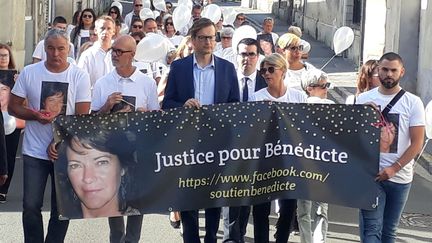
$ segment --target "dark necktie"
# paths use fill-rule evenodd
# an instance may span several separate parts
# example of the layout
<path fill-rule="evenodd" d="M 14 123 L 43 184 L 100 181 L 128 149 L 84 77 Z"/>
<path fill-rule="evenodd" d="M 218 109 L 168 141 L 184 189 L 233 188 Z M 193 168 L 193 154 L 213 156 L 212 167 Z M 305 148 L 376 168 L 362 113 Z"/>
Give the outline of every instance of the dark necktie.
<path fill-rule="evenodd" d="M 248 85 L 247 83 L 249 79 L 248 77 L 244 77 L 243 80 L 244 80 L 243 93 L 242 101 L 244 102 L 248 101 Z"/>

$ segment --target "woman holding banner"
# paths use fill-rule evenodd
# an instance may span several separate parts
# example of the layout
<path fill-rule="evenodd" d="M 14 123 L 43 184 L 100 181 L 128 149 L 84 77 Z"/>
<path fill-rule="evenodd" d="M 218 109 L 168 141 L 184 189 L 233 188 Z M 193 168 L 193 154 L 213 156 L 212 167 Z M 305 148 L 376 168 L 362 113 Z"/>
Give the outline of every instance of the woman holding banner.
<path fill-rule="evenodd" d="M 63 195 L 60 200 L 59 207 L 66 213 L 62 216 L 73 218 L 88 218 L 129 215 L 140 214 L 137 210 L 131 208 L 128 204 L 127 194 L 130 193 L 131 186 L 129 182 L 128 172 L 132 170 L 137 163 L 135 157 L 135 147 L 133 141 L 133 134 L 129 134 L 125 132 L 104 132 L 88 133 L 72 136 L 67 139 L 64 155 L 67 155 L 56 164 L 56 169 L 60 176 L 60 195 L 67 191 L 71 191 L 73 200 L 69 200 Z M 72 207 L 65 206 L 71 201 L 76 205 L 79 204 L 79 209 L 75 208 L 75 212 L 71 211 Z"/>
<path fill-rule="evenodd" d="M 260 73 L 264 78 L 268 86 L 254 93 L 249 99 L 249 101 L 272 101 L 292 103 L 306 103 L 306 95 L 301 91 L 288 87 L 284 81 L 288 68 L 288 63 L 281 54 L 274 53 L 264 58 L 260 65 Z M 275 235 L 276 239 L 276 242 L 288 242 L 289 230 L 295 216 L 296 203 L 296 199 L 283 199 L 279 200 L 280 210 L 280 217 L 278 221 L 277 230 Z M 268 211 L 267 209 L 268 215 L 270 212 L 270 203 L 267 203 Z M 262 219 L 268 221 L 266 219 Z"/>

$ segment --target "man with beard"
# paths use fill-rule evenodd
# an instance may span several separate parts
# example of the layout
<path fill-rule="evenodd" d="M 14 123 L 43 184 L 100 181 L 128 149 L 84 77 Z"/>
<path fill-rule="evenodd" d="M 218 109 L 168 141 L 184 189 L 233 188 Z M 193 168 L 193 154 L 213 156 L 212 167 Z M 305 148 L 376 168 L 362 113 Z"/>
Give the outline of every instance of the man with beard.
<path fill-rule="evenodd" d="M 379 173 L 377 175 L 376 180 L 379 184 L 380 188 L 380 194 L 378 198 L 377 208 L 373 210 L 360 210 L 360 235 L 362 242 L 395 242 L 396 236 L 396 232 L 402 212 L 408 197 L 413 177 L 414 158 L 421 150 L 423 143 L 425 128 L 425 115 L 422 101 L 416 96 L 408 92 L 403 91 L 399 83 L 405 72 L 402 59 L 398 54 L 390 52 L 383 55 L 379 61 L 379 77 L 381 84 L 380 86 L 367 92 L 360 94 L 357 100 L 358 104 L 370 103 L 382 112 L 384 119 L 381 123 L 381 137 L 395 136 L 388 149 L 380 151 Z M 391 106 L 385 107 L 390 103 L 396 103 Z M 399 99 L 392 101 L 398 95 Z"/>
<path fill-rule="evenodd" d="M 83 52 L 78 61 L 77 66 L 81 68 L 88 73 L 90 77 L 91 85 L 93 87 L 97 79 L 98 79 L 110 72 L 114 69 L 111 59 L 111 54 L 110 50 L 112 43 L 112 39 L 115 33 L 115 21 L 111 17 L 107 16 L 101 16 L 96 20 L 95 25 L 95 33 L 98 39 L 90 48 Z"/>

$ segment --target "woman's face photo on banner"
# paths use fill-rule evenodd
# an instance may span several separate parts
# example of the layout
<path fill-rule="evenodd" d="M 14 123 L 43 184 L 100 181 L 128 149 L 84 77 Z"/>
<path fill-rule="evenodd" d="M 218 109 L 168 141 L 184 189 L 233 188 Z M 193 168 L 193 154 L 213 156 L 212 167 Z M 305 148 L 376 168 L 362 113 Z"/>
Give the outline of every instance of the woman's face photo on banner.
<path fill-rule="evenodd" d="M 67 171 L 68 176 L 74 191 L 81 202 L 84 217 L 96 215 L 120 215 L 118 194 L 122 177 L 125 173 L 121 166 L 118 156 L 109 152 L 102 151 L 83 143 L 77 137 L 73 137 L 71 142 L 66 151 L 68 160 Z"/>

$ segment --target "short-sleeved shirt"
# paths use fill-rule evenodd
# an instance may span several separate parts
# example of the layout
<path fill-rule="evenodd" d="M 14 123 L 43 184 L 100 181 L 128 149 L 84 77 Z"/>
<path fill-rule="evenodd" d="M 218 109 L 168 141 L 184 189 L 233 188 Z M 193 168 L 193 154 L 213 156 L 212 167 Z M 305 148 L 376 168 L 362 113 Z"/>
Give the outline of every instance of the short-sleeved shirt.
<path fill-rule="evenodd" d="M 261 101 L 266 100 L 279 102 L 296 103 L 305 103 L 307 98 L 306 94 L 305 93 L 298 90 L 292 88 L 288 88 L 283 96 L 277 98 L 272 96 L 268 91 L 267 88 L 264 88 L 260 90 L 254 93 L 253 93 L 251 97 L 249 97 L 249 101 Z"/>
<path fill-rule="evenodd" d="M 93 93 L 91 107 L 91 111 L 99 111 L 106 102 L 108 98 L 108 96 L 115 92 L 121 92 L 125 101 L 126 101 L 122 106 L 131 104 L 137 108 L 141 107 L 150 110 L 157 110 L 161 107 L 159 107 L 156 82 L 144 74 L 137 68 L 136 68 L 134 72 L 130 77 L 124 78 L 119 75 L 116 70 L 114 70 L 98 80 L 97 80 L 93 89 Z"/>
<path fill-rule="evenodd" d="M 102 49 L 98 43 L 94 43 L 91 47 L 82 53 L 78 61 L 77 66 L 81 68 L 88 73 L 90 77 L 91 84 L 92 88 L 97 80 L 110 72 L 114 69 L 111 58 L 111 52 L 108 52 Z"/>
<path fill-rule="evenodd" d="M 25 67 L 19 76 L 12 91 L 13 94 L 19 97 L 28 99 L 28 108 L 36 111 L 47 110 L 44 104 L 43 97 L 47 97 L 50 93 L 54 92 L 63 94 L 63 108 L 60 114 L 75 115 L 75 104 L 82 102 L 91 102 L 89 75 L 71 63 L 65 71 L 58 73 L 53 73 L 46 69 L 44 62 L 39 62 Z M 48 160 L 46 150 L 53 138 L 51 124 L 42 124 L 34 120 L 30 120 L 26 122 L 26 127 L 24 135 L 23 148 L 23 154 L 33 157 Z"/>
<path fill-rule="evenodd" d="M 425 126 L 425 115 L 423 103 L 420 98 L 408 92 L 406 92 L 391 109 L 388 115 L 388 121 L 392 123 L 396 129 L 394 139 L 390 147 L 390 151 L 380 153 L 380 158 L 379 169 L 381 170 L 391 165 L 397 161 L 407 149 L 410 145 L 410 137 L 409 128 L 417 126 Z M 382 94 L 377 90 L 380 88 L 375 88 L 371 90 L 363 93 L 358 96 L 356 102 L 358 104 L 363 104 L 367 102 L 372 102 L 379 106 L 382 111 L 395 96 L 397 94 L 389 95 Z M 414 160 L 412 160 L 407 164 L 393 177 L 389 179 L 390 181 L 403 184 L 410 183 L 413 177 L 413 170 Z"/>

